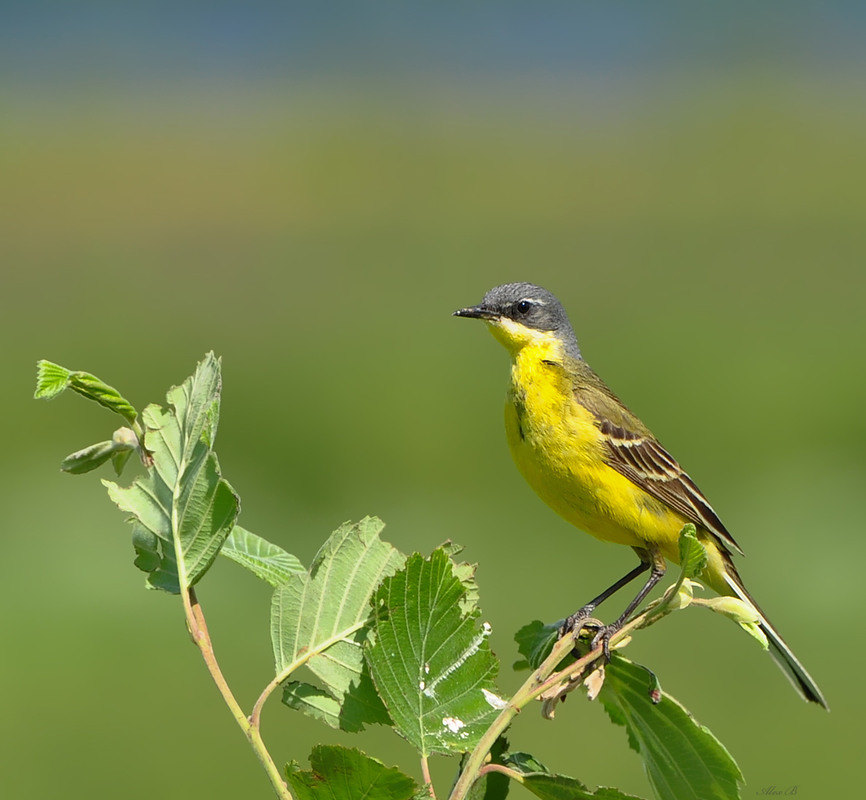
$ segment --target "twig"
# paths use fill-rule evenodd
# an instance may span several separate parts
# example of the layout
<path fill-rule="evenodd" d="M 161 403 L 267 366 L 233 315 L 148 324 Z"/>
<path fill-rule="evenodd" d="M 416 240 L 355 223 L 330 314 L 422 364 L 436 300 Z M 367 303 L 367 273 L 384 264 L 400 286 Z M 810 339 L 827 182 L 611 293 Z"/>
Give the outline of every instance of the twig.
<path fill-rule="evenodd" d="M 294 800 L 285 781 L 262 740 L 258 724 L 254 724 L 243 712 L 226 681 L 217 661 L 206 623 L 204 615 L 193 588 L 189 588 L 186 592 L 182 592 L 184 609 L 188 628 L 192 639 L 200 651 L 210 674 L 232 715 L 246 737 L 263 767 L 277 795 L 283 800 Z"/>
<path fill-rule="evenodd" d="M 495 772 L 505 775 L 509 778 L 519 783 L 524 783 L 524 775 L 518 771 L 501 764 L 491 763 L 483 766 L 479 771 L 479 778 L 487 774 Z"/>
<path fill-rule="evenodd" d="M 257 700 L 250 716 L 250 720 L 254 726 L 259 727 L 262 709 L 267 699 L 296 669 L 305 664 L 313 657 L 323 652 L 336 643 L 347 639 L 350 635 L 364 626 L 366 622 L 362 620 L 340 631 L 333 636 L 320 642 L 317 647 L 307 650 L 277 674 L 264 689 Z"/>
<path fill-rule="evenodd" d="M 422 755 L 421 760 L 421 764 L 422 778 L 424 782 L 424 785 L 428 792 L 431 799 L 436 800 L 436 796 L 432 782 L 429 766 L 429 762 L 427 756 Z"/>
<path fill-rule="evenodd" d="M 594 662 L 604 658 L 604 648 L 601 644 L 559 672 L 555 672 L 556 667 L 574 647 L 574 636 L 563 636 L 554 646 L 549 656 L 518 690 L 483 736 L 467 759 L 448 800 L 464 800 L 473 783 L 481 776 L 482 770 L 489 771 L 494 765 L 482 765 L 497 739 L 508 727 L 516 716 L 527 704 L 563 683 L 576 681 Z M 669 612 L 668 607 L 674 592 L 660 600 L 652 603 L 614 634 L 610 640 L 611 648 L 629 638 L 632 631 L 650 625 Z M 681 586 L 681 579 L 675 586 Z"/>

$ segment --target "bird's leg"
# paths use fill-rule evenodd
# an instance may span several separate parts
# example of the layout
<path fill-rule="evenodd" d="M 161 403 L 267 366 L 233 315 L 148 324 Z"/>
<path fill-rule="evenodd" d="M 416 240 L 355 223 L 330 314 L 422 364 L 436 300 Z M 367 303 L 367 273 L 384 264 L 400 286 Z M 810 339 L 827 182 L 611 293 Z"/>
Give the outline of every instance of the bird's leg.
<path fill-rule="evenodd" d="M 594 650 L 600 642 L 603 646 L 605 660 L 610 661 L 610 650 L 609 645 L 610 639 L 628 620 L 630 616 L 664 575 L 666 571 L 665 558 L 656 552 L 652 552 L 651 572 L 646 582 L 618 619 L 614 622 L 603 627 L 593 638 L 591 646 Z"/>
<path fill-rule="evenodd" d="M 560 638 L 578 628 L 578 624 L 591 616 L 593 611 L 605 600 L 614 594 L 644 572 L 650 567 L 651 561 L 642 559 L 640 564 L 576 612 L 567 618 L 560 630 Z"/>
<path fill-rule="evenodd" d="M 625 623 L 634 611 L 665 573 L 666 569 L 664 557 L 655 551 L 650 551 L 634 548 L 641 559 L 640 564 L 576 612 L 566 619 L 560 630 L 560 638 L 570 632 L 579 630 L 581 622 L 590 617 L 593 611 L 605 600 L 650 568 L 651 572 L 646 582 L 618 619 L 614 622 L 601 628 L 592 640 L 592 648 L 602 641 L 606 658 L 610 659 L 609 640 Z"/>

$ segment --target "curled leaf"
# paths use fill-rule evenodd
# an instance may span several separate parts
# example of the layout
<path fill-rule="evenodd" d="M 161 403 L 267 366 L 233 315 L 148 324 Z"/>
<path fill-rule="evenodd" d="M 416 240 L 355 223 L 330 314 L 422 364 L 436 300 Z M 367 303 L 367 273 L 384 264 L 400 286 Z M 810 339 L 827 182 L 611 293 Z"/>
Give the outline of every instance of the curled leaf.
<path fill-rule="evenodd" d="M 71 474 L 82 474 L 94 470 L 107 461 L 115 451 L 113 441 L 103 441 L 86 447 L 67 456 L 61 463 L 61 470 Z"/>
<path fill-rule="evenodd" d="M 682 570 L 685 578 L 694 578 L 700 575 L 707 563 L 706 550 L 697 537 L 696 529 L 693 524 L 689 523 L 682 528 L 679 539 L 679 553 Z"/>
<path fill-rule="evenodd" d="M 738 598 L 729 596 L 723 596 L 707 599 L 695 600 L 694 602 L 732 619 L 742 628 L 760 643 L 763 649 L 768 649 L 768 639 L 759 625 L 764 621 L 756 609 L 748 603 Z"/>

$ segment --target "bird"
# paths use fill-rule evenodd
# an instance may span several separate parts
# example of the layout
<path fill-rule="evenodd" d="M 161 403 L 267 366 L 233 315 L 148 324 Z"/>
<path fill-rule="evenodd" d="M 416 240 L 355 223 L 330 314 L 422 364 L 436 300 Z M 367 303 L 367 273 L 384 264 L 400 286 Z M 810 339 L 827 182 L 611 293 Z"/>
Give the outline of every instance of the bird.
<path fill-rule="evenodd" d="M 819 687 L 747 591 L 731 556 L 743 552 L 697 485 L 645 425 L 618 398 L 584 360 L 566 310 L 552 293 L 532 283 L 514 282 L 489 289 L 479 304 L 454 311 L 453 316 L 483 320 L 512 358 L 505 410 L 505 425 L 509 449 L 520 472 L 542 500 L 568 522 L 599 539 L 632 547 L 640 559 L 639 565 L 564 621 L 560 636 L 574 630 L 606 599 L 649 569 L 648 579 L 620 617 L 599 632 L 607 656 L 609 638 L 620 629 L 665 573 L 667 561 L 679 563 L 678 537 L 685 524 L 692 523 L 707 554 L 707 564 L 699 579 L 720 595 L 737 598 L 754 610 L 772 656 L 804 699 L 830 710 Z"/>

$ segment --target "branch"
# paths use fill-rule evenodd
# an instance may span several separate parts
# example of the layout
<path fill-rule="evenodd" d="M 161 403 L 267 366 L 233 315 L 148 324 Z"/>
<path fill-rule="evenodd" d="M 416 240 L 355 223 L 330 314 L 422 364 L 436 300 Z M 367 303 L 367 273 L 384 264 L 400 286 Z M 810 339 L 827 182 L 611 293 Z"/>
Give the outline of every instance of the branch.
<path fill-rule="evenodd" d="M 565 636 L 555 643 L 551 652 L 545 660 L 514 695 L 468 757 L 448 800 L 464 800 L 473 784 L 485 769 L 484 762 L 497 739 L 509 726 L 517 714 L 532 700 L 543 697 L 546 701 L 546 709 L 550 708 L 553 702 L 579 686 L 583 681 L 584 673 L 589 673 L 596 662 L 604 663 L 604 648 L 601 644 L 559 672 L 555 672 L 556 668 L 573 649 L 579 630 L 572 635 Z M 684 569 L 676 581 L 660 599 L 652 602 L 611 637 L 609 644 L 611 649 L 627 645 L 633 631 L 653 624 L 680 606 L 675 600 L 686 577 Z M 596 620 L 584 620 L 584 625 Z"/>
<path fill-rule="evenodd" d="M 195 591 L 192 587 L 182 593 L 184 609 L 188 628 L 193 641 L 199 649 L 210 674 L 232 715 L 246 737 L 263 767 L 278 797 L 282 800 L 294 800 L 285 781 L 262 740 L 258 723 L 253 721 L 245 715 L 227 683 L 217 661 L 202 609 L 196 597 Z"/>
<path fill-rule="evenodd" d="M 432 782 L 429 766 L 429 762 L 427 756 L 422 756 L 421 761 L 422 778 L 424 782 L 424 785 L 428 793 L 431 800 L 436 800 L 436 796 Z"/>
<path fill-rule="evenodd" d="M 335 635 L 323 641 L 316 647 L 309 649 L 278 673 L 269 683 L 262 692 L 256 702 L 250 717 L 250 721 L 254 726 L 259 727 L 262 708 L 268 698 L 294 671 L 308 662 L 311 658 L 322 653 L 337 642 L 347 640 L 351 634 L 364 627 L 367 621 L 361 621 L 347 627 Z"/>

